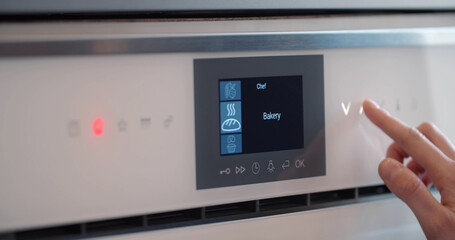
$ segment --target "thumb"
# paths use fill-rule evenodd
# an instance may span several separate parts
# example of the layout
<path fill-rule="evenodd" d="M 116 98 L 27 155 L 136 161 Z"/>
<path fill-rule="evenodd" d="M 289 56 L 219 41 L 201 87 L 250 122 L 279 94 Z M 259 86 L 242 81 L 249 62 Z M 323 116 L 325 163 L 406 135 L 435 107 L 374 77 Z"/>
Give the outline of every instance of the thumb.
<path fill-rule="evenodd" d="M 379 166 L 379 174 L 384 182 L 393 193 L 407 204 L 415 214 L 421 225 L 424 231 L 433 224 L 428 216 L 438 215 L 442 213 L 442 206 L 433 196 L 422 182 L 412 171 L 396 160 L 389 158 L 383 160 Z"/>

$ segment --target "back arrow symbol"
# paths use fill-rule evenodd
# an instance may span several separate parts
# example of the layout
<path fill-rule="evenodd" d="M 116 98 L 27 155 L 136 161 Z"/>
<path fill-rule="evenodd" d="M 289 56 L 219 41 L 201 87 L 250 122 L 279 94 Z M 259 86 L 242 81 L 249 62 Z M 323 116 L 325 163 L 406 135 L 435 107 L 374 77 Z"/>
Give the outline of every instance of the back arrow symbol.
<path fill-rule="evenodd" d="M 285 161 L 282 165 L 282 169 L 285 170 L 285 168 L 291 167 L 290 166 L 290 160 L 285 160 Z"/>

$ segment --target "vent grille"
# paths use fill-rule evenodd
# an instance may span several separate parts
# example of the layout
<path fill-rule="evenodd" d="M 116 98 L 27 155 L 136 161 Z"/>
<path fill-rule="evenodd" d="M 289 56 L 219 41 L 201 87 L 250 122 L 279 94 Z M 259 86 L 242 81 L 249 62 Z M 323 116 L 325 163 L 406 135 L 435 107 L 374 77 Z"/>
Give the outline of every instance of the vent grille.
<path fill-rule="evenodd" d="M 205 218 L 209 219 L 214 218 L 225 217 L 243 215 L 250 213 L 256 212 L 256 205 L 257 205 L 256 201 L 251 201 L 253 202 L 245 202 L 229 204 L 214 206 L 209 207 L 205 208 Z"/>
<path fill-rule="evenodd" d="M 18 240 L 41 239 L 78 239 L 82 238 L 114 235 L 128 233 L 148 231 L 220 222 L 245 219 L 318 209 L 330 207 L 369 201 L 391 197 L 392 195 L 385 185 L 346 189 L 289 196 L 234 203 L 177 211 L 113 219 L 69 225 L 8 233 L 0 233 L 0 240 Z"/>
<path fill-rule="evenodd" d="M 147 226 L 156 226 L 156 227 L 182 223 L 183 222 L 190 223 L 198 220 L 203 218 L 202 217 L 203 209 L 199 208 L 195 209 L 192 209 L 180 211 L 176 211 L 163 213 L 159 214 L 153 214 L 146 216 L 147 222 L 146 221 Z"/>
<path fill-rule="evenodd" d="M 298 195 L 292 196 L 282 197 L 267 199 L 260 200 L 259 204 L 259 208 L 261 212 L 273 211 L 285 209 L 294 209 L 304 207 L 309 205 L 309 197 L 308 193 L 303 195 Z"/>
<path fill-rule="evenodd" d="M 54 227 L 50 228 L 40 229 L 28 231 L 19 232 L 15 234 L 15 239 L 27 240 L 36 239 L 52 239 L 73 238 L 82 235 L 82 229 L 81 225 L 68 225 L 66 226 Z"/>
<path fill-rule="evenodd" d="M 376 186 L 360 188 L 358 190 L 359 197 L 364 197 L 377 195 L 379 194 L 390 193 L 390 190 L 384 185 L 379 185 L 381 186 Z"/>
<path fill-rule="evenodd" d="M 130 231 L 139 230 L 143 227 L 144 221 L 144 216 L 139 216 L 137 217 L 133 217 L 116 219 L 103 221 L 90 222 L 85 225 L 86 234 L 90 234 L 109 233 L 122 232 L 126 230 Z"/>
<path fill-rule="evenodd" d="M 314 193 L 310 194 L 310 203 L 311 205 L 324 204 L 334 202 L 350 200 L 356 200 L 356 195 L 357 189 L 344 189 L 346 190 L 341 190 L 322 192 Z"/>

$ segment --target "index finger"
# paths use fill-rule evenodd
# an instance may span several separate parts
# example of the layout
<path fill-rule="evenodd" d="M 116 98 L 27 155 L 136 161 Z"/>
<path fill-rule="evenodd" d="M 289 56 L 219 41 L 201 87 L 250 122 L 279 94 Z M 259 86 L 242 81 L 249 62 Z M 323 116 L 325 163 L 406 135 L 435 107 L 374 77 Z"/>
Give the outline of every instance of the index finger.
<path fill-rule="evenodd" d="M 377 104 L 370 100 L 365 100 L 363 104 L 364 112 L 370 120 L 396 142 L 417 162 L 427 171 L 431 178 L 436 181 L 437 177 L 447 169 L 449 162 L 447 156 L 443 153 L 415 128 L 409 126 L 398 119 L 392 116 L 386 111 L 380 108 Z"/>

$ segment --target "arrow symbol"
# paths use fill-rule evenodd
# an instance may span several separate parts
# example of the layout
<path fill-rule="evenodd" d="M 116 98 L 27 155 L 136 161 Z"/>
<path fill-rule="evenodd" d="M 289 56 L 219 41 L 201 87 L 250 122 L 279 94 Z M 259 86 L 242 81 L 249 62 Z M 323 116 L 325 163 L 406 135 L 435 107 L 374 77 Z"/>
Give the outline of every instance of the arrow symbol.
<path fill-rule="evenodd" d="M 282 165 L 282 169 L 285 170 L 285 169 L 290 167 L 290 160 L 285 160 L 285 161 Z"/>
<path fill-rule="evenodd" d="M 235 173 L 237 174 L 241 173 L 239 174 L 244 174 L 242 173 L 246 170 L 243 166 L 237 167 L 236 165 L 235 169 Z"/>
<path fill-rule="evenodd" d="M 344 114 L 347 116 L 349 112 L 351 106 L 351 102 L 348 102 L 347 107 L 344 103 L 343 101 L 341 104 Z"/>

